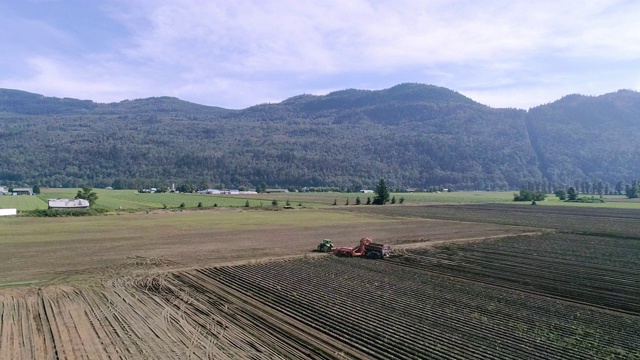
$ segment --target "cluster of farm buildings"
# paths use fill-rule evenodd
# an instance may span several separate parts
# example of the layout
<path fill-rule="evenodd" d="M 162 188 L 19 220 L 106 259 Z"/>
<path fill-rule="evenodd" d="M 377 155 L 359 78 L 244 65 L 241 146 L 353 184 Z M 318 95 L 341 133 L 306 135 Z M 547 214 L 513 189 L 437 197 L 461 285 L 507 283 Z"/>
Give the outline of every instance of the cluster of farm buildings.
<path fill-rule="evenodd" d="M 90 205 L 89 201 L 82 199 L 48 199 L 48 209 L 65 209 L 69 210 L 82 209 L 87 209 Z M 14 196 L 25 195 L 34 195 L 33 188 L 14 188 L 9 191 L 9 189 L 3 186 L 0 186 L 0 195 L 10 195 Z M 17 215 L 17 209 L 0 209 L 0 216 L 13 215 Z"/>

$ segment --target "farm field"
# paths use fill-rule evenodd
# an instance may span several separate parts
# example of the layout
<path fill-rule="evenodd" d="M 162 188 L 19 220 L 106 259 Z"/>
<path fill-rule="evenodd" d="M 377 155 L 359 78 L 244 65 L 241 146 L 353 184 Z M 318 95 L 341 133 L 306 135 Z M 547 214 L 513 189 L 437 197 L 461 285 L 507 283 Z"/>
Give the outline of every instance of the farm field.
<path fill-rule="evenodd" d="M 83 218 L 0 218 L 0 275 L 0 358 L 241 359 L 640 359 L 637 344 L 640 324 L 640 240 L 637 235 L 639 212 L 608 209 L 477 204 L 459 205 L 307 208 L 279 211 L 221 208 L 198 211 L 155 211 Z M 329 237 L 338 245 L 355 244 L 362 235 L 394 245 L 393 257 L 379 261 L 309 253 L 321 239 Z"/>
<path fill-rule="evenodd" d="M 366 214 L 374 214 L 400 217 L 434 219 L 488 223 L 551 229 L 559 231 L 595 235 L 618 236 L 640 239 L 640 210 L 630 209 L 600 209 L 585 207 L 554 207 L 526 206 L 511 204 L 472 204 L 468 205 L 401 206 L 396 207 L 378 206 L 343 208 L 341 210 Z"/>
<path fill-rule="evenodd" d="M 356 199 L 360 198 L 363 207 L 368 197 L 374 198 L 374 194 L 328 192 L 247 194 L 239 195 L 213 195 L 169 193 L 139 193 L 135 190 L 117 190 L 93 189 L 99 197 L 93 208 L 109 211 L 133 211 L 152 210 L 166 208 L 179 208 L 182 203 L 185 208 L 196 208 L 200 202 L 203 208 L 215 207 L 245 207 L 248 200 L 250 208 L 259 207 L 271 207 L 272 201 L 276 200 L 281 208 L 289 201 L 289 205 L 295 208 L 333 206 L 334 200 L 338 208 L 356 206 Z M 404 205 L 447 204 L 476 204 L 501 203 L 519 205 L 528 205 L 528 202 L 513 203 L 513 192 L 477 192 L 426 193 L 400 193 L 390 194 L 398 200 L 404 197 Z M 640 202 L 630 200 L 620 196 L 605 196 L 605 203 L 590 204 L 586 203 L 568 203 L 560 201 L 554 195 L 549 195 L 546 200 L 538 203 L 545 206 L 635 209 L 640 210 Z M 38 197 L 42 200 L 38 208 L 47 208 L 46 201 L 51 198 L 74 198 L 78 189 L 54 188 L 44 188 Z M 24 206 L 18 210 L 33 210 L 35 206 Z M 3 200 L 0 196 L 0 208 Z"/>
<path fill-rule="evenodd" d="M 355 359 L 491 359 L 598 359 L 603 358 L 633 359 L 638 357 L 637 335 L 640 330 L 640 317 L 610 308 L 604 310 L 584 299 L 547 297 L 545 293 L 519 290 L 510 286 L 488 286 L 485 282 L 445 274 L 430 262 L 406 261 L 410 257 L 426 258 L 424 251 L 410 251 L 401 257 L 383 261 L 329 257 L 173 271 L 147 277 L 127 277 L 90 286 L 76 285 L 47 286 L 30 292 L 20 288 L 0 294 L 0 312 L 3 322 L 0 332 L 0 355 L 16 358 L 78 357 L 157 358 Z M 491 247 L 506 243 L 508 248 L 521 240 L 536 241 L 536 237 L 519 237 L 492 242 Z M 503 276 L 518 283 L 519 273 L 504 272 Z M 459 246 L 483 247 L 485 242 Z M 546 266 L 546 257 L 541 257 L 539 266 Z M 518 265 L 512 263 L 507 267 L 518 270 Z M 48 330 L 42 336 L 39 327 Z M 538 280 L 539 273 L 530 277 Z"/>
<path fill-rule="evenodd" d="M 200 202 L 204 208 L 217 206 L 220 207 L 245 207 L 247 201 L 249 201 L 249 207 L 270 207 L 273 198 L 255 195 L 215 195 L 193 194 L 169 193 L 139 193 L 135 190 L 116 190 L 95 189 L 93 190 L 99 196 L 94 206 L 97 209 L 112 211 L 150 210 L 166 208 L 179 208 L 184 202 L 185 208 L 196 208 Z M 43 189 L 43 192 L 37 196 L 44 200 L 51 198 L 74 198 L 78 189 Z M 306 200 L 300 205 L 300 201 L 290 205 L 298 207 L 311 207 L 320 205 Z M 285 200 L 279 205 L 285 205 Z"/>
<path fill-rule="evenodd" d="M 474 237 L 497 236 L 531 231 L 531 229 L 497 225 L 395 218 L 337 212 L 321 209 L 300 209 L 280 211 L 269 211 L 220 208 L 199 211 L 135 213 L 105 216 L 53 218 L 0 218 L 0 271 L 2 283 L 22 281 L 46 281 L 78 274 L 96 274 L 126 271 L 141 258 L 168 260 L 176 267 L 205 266 L 218 263 L 307 254 L 324 238 L 330 238 L 338 245 L 356 244 L 363 235 L 394 244 L 427 241 L 438 241 Z"/>
<path fill-rule="evenodd" d="M 221 282 L 252 298 L 288 314 L 297 320 L 308 323 L 374 358 L 380 359 L 401 358 L 506 358 L 521 359 L 530 358 L 551 359 L 558 358 L 587 359 L 604 358 L 620 355 L 632 358 L 640 355 L 637 345 L 637 335 L 640 330 L 640 318 L 557 300 L 548 297 L 451 277 L 432 272 L 430 267 L 413 264 L 409 267 L 400 261 L 362 261 L 358 259 L 328 258 L 323 260 L 249 265 L 199 270 L 198 276 L 176 275 L 190 284 L 195 293 L 213 282 Z"/>
<path fill-rule="evenodd" d="M 10 196 L 6 195 L 4 196 L 0 196 L 0 208 L 13 208 L 19 211 L 23 211 L 41 209 L 47 209 L 48 205 L 46 202 L 35 196 L 27 196 L 23 195 L 17 196 Z"/>
<path fill-rule="evenodd" d="M 186 208 L 195 208 L 200 202 L 204 208 L 216 205 L 222 207 L 244 207 L 249 200 L 249 207 L 270 207 L 273 200 L 277 200 L 280 206 L 284 206 L 288 200 L 293 207 L 307 207 L 332 206 L 335 200 L 338 207 L 344 207 L 348 200 L 349 205 L 355 206 L 356 198 L 360 198 L 362 204 L 366 203 L 367 196 L 373 198 L 374 194 L 325 192 L 294 193 L 280 193 L 228 195 L 181 194 L 177 193 L 139 193 L 134 190 L 116 190 L 94 189 L 98 196 L 95 206 L 96 208 L 110 211 L 123 210 L 138 210 L 166 208 L 178 208 L 183 202 Z M 513 198 L 512 192 L 454 192 L 452 193 L 411 193 L 393 194 L 398 199 L 403 196 L 408 204 L 443 203 L 476 203 L 499 202 L 511 202 Z M 43 191 L 38 197 L 45 201 L 50 198 L 73 198 L 78 189 L 64 189 L 50 188 Z"/>
<path fill-rule="evenodd" d="M 569 301 L 640 316 L 640 266 L 640 241 L 631 239 L 610 238 L 568 234 L 547 233 L 543 235 L 505 238 L 490 242 L 467 244 L 450 244 L 434 249 L 427 248 L 410 252 L 394 260 L 406 266 L 461 279 L 512 289 L 534 294 L 542 294 Z"/>

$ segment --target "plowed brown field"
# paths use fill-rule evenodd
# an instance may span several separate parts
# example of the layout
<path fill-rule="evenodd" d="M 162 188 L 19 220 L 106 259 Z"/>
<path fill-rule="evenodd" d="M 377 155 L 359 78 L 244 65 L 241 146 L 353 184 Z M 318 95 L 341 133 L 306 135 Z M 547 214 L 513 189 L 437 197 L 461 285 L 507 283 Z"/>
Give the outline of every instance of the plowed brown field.
<path fill-rule="evenodd" d="M 438 241 L 472 237 L 484 237 L 527 232 L 531 229 L 499 225 L 435 220 L 394 218 L 385 216 L 354 214 L 312 209 L 284 211 L 246 211 L 230 209 L 208 211 L 162 212 L 155 214 L 135 214 L 78 218 L 30 218 L 0 219 L 0 284 L 21 281 L 48 281 L 58 279 L 65 281 L 68 277 L 122 273 L 127 274 L 140 268 L 145 259 L 161 259 L 165 268 L 199 267 L 241 261 L 307 254 L 324 238 L 331 238 L 336 245 L 353 245 L 364 235 L 392 244 L 428 241 Z"/>
<path fill-rule="evenodd" d="M 214 211 L 194 214 L 152 214 L 97 218 L 100 231 L 87 234 L 92 220 L 65 220 L 72 230 L 58 236 L 59 224 L 45 218 L 36 229 L 16 227 L 11 237 L 0 238 L 0 272 L 5 280 L 0 290 L 0 359 L 479 359 L 639 359 L 637 344 L 640 327 L 640 291 L 638 262 L 640 247 L 634 237 L 620 237 L 630 220 L 623 214 L 607 217 L 616 231 L 615 237 L 560 233 L 530 226 L 560 224 L 565 219 L 595 223 L 598 230 L 606 229 L 592 213 L 561 211 L 545 223 L 543 214 L 531 209 L 529 227 L 484 224 L 477 220 L 508 217 L 502 209 L 461 208 L 461 217 L 472 222 L 428 219 L 431 210 L 410 209 L 396 214 L 355 214 L 318 210 L 264 215 L 239 213 L 229 218 Z M 322 238 L 329 237 L 341 244 L 355 243 L 363 234 L 396 245 L 396 254 L 390 259 L 378 261 L 308 254 Z M 32 286 L 11 286 L 10 281 L 44 280 Z M 175 216 L 194 216 L 188 220 L 176 220 Z M 455 215 L 449 208 L 444 216 Z M 287 255 L 290 260 L 275 260 Z"/>
<path fill-rule="evenodd" d="M 280 330 L 278 320 L 246 304 L 217 293 L 215 285 L 206 289 L 206 303 L 200 293 L 193 294 L 175 287 L 175 282 L 164 283 L 162 278 L 147 279 L 147 282 L 123 281 L 114 284 L 90 286 L 50 286 L 35 290 L 0 293 L 0 358 L 7 359 L 226 359 L 252 358 L 257 359 L 294 358 L 307 359 L 311 351 L 338 353 L 329 346 L 319 351 L 305 344 L 302 330 L 295 328 Z M 276 332 L 301 334 L 297 343 Z M 155 292 L 146 291 L 147 285 L 160 290 Z"/>

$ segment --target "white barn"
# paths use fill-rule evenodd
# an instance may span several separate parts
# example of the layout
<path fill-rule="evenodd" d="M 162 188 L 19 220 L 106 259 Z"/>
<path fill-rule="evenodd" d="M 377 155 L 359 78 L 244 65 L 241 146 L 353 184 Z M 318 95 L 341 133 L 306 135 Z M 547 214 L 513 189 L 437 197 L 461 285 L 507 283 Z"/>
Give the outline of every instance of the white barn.
<path fill-rule="evenodd" d="M 50 199 L 48 202 L 49 209 L 84 209 L 89 208 L 90 204 L 88 200 L 82 199 Z"/>

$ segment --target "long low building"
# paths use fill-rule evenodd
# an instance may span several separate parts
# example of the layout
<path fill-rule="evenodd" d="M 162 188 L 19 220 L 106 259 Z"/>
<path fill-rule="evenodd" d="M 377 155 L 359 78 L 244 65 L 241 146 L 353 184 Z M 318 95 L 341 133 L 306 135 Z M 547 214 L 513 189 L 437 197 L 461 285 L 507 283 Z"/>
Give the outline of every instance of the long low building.
<path fill-rule="evenodd" d="M 32 188 L 13 188 L 11 192 L 15 195 L 33 195 L 33 191 Z"/>
<path fill-rule="evenodd" d="M 84 209 L 89 208 L 90 204 L 88 200 L 82 199 L 49 199 L 48 204 L 49 209 Z"/>
<path fill-rule="evenodd" d="M 0 216 L 8 216 L 17 215 L 17 209 L 0 209 Z"/>

